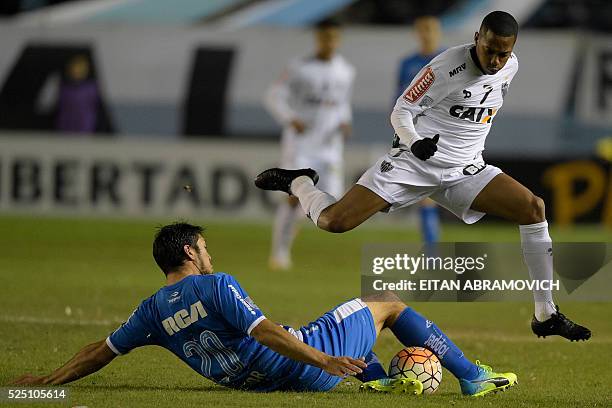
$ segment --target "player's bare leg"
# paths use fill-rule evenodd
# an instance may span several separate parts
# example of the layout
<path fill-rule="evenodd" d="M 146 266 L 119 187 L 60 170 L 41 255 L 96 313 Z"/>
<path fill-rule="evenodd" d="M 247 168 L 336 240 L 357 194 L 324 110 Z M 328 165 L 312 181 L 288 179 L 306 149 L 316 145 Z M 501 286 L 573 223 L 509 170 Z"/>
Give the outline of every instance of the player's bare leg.
<path fill-rule="evenodd" d="M 552 240 L 548 232 L 548 226 L 545 215 L 545 205 L 543 200 L 535 195 L 531 191 L 508 175 L 502 173 L 496 176 L 477 196 L 471 206 L 473 210 L 502 217 L 519 224 L 523 254 L 531 279 L 536 280 L 553 280 Z M 554 304 L 551 290 L 534 290 L 535 312 L 532 322 L 532 329 L 536 335 L 544 337 L 551 335 L 559 335 L 572 341 L 577 340 L 588 340 L 591 336 L 590 330 L 574 323 L 558 311 L 558 307 Z"/>
<path fill-rule="evenodd" d="M 320 228 L 330 232 L 339 233 L 348 231 L 356 227 L 378 212 L 390 206 L 390 204 L 370 190 L 360 185 L 355 185 L 338 201 L 331 195 L 320 190 L 315 187 L 319 177 L 313 169 L 288 170 L 275 168 L 264 171 L 257 176 L 255 183 L 257 187 L 267 190 L 283 191 L 298 198 L 305 214 Z"/>
<path fill-rule="evenodd" d="M 390 204 L 373 192 L 365 187 L 356 184 L 338 201 L 325 208 L 320 214 L 317 223 L 318 227 L 327 231 L 335 233 L 342 233 L 353 229 L 361 224 L 375 214 L 380 211 L 388 208 Z"/>

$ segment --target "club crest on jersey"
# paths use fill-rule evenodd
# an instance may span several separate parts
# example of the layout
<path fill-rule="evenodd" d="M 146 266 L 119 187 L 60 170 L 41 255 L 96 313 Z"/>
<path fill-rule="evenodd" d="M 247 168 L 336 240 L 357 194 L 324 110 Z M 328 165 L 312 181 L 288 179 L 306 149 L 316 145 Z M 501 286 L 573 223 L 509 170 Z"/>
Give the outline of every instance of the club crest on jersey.
<path fill-rule="evenodd" d="M 492 121 L 498 110 L 497 108 L 479 107 L 467 107 L 459 105 L 453 105 L 449 110 L 449 114 L 454 117 L 459 119 L 466 120 L 470 122 L 477 123 L 490 124 Z"/>
<path fill-rule="evenodd" d="M 392 170 L 394 167 L 390 162 L 386 161 L 382 161 L 380 168 L 381 173 L 384 173 Z"/>
<path fill-rule="evenodd" d="M 427 91 L 435 81 L 435 75 L 432 69 L 429 66 L 425 71 L 416 81 L 413 86 L 408 89 L 403 96 L 408 102 L 413 103 L 420 99 Z"/>

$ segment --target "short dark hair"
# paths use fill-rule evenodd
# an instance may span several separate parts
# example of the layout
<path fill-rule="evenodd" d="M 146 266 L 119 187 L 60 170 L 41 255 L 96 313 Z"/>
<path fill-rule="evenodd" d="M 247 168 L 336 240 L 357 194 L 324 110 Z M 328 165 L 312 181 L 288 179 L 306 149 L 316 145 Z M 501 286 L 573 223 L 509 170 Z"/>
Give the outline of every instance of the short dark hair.
<path fill-rule="evenodd" d="M 517 36 L 518 32 L 518 23 L 512 15 L 503 11 L 493 11 L 486 16 L 483 20 L 480 29 L 481 33 L 489 30 L 499 36 L 506 37 Z"/>
<path fill-rule="evenodd" d="M 176 268 L 182 266 L 187 257 L 184 251 L 184 245 L 189 245 L 195 247 L 197 251 L 197 241 L 204 231 L 203 227 L 189 224 L 185 222 L 180 221 L 159 228 L 153 243 L 153 256 L 157 264 L 166 275 Z"/>
<path fill-rule="evenodd" d="M 341 24 L 339 20 L 334 18 L 327 18 L 325 19 L 320 21 L 315 25 L 316 31 L 323 30 L 330 28 L 340 28 Z"/>

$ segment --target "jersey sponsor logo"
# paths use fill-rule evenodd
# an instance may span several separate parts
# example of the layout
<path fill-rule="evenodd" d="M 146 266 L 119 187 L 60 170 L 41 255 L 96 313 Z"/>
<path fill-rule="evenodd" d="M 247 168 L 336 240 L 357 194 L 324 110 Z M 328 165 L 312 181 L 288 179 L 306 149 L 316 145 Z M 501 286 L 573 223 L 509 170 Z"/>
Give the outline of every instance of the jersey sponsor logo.
<path fill-rule="evenodd" d="M 473 123 L 477 123 L 490 124 L 493 118 L 496 114 L 498 110 L 497 108 L 485 107 L 467 107 L 459 105 L 453 105 L 449 110 L 449 114 L 454 117 L 459 119 L 466 120 Z"/>
<path fill-rule="evenodd" d="M 403 96 L 408 102 L 413 103 L 420 99 L 427 91 L 435 81 L 435 75 L 431 67 L 428 67 L 422 75 L 417 80 L 414 85 L 407 90 Z"/>
<path fill-rule="evenodd" d="M 463 174 L 466 175 L 473 175 L 477 174 L 483 170 L 486 166 L 486 164 L 485 163 L 482 163 L 478 164 L 471 164 L 467 166 L 463 169 Z"/>
<path fill-rule="evenodd" d="M 170 337 L 174 334 L 196 322 L 201 318 L 207 317 L 207 314 L 200 300 L 190 306 L 190 310 L 184 309 L 177 311 L 174 315 L 167 318 L 162 321 L 162 325 Z"/>
<path fill-rule="evenodd" d="M 384 173 L 392 170 L 394 167 L 390 162 L 383 160 L 380 166 L 380 169 L 381 173 Z"/>
<path fill-rule="evenodd" d="M 455 75 L 463 71 L 466 67 L 466 63 L 464 61 L 464 63 L 458 66 L 451 71 L 449 71 L 449 75 L 451 78 Z"/>

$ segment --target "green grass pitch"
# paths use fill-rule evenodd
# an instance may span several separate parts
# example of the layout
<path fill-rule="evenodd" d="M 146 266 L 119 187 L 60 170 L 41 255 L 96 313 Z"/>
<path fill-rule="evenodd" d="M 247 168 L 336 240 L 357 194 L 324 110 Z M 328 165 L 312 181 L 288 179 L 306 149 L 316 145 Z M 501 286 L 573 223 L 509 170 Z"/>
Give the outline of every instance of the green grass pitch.
<path fill-rule="evenodd" d="M 564 305 L 564 311 L 581 322 L 588 323 L 595 336 L 588 342 L 578 344 L 555 338 L 536 339 L 528 327 L 533 307 L 526 303 L 419 303 L 412 306 L 442 327 L 467 355 L 499 369 L 517 372 L 520 384 L 506 392 L 475 399 L 461 397 L 457 381 L 446 370 L 437 394 L 419 397 L 363 394 L 357 392 L 359 382 L 351 378 L 329 393 L 280 393 L 260 394 L 228 390 L 200 377 L 167 351 L 156 347 L 139 349 L 114 361 L 100 372 L 70 385 L 72 396 L 68 406 L 109 407 L 161 407 L 165 406 L 240 407 L 304 406 L 433 407 L 612 407 L 612 328 L 609 303 L 574 303 Z M 0 217 L 0 236 L 0 385 L 23 373 L 44 374 L 61 364 L 87 343 L 104 338 L 129 314 L 137 304 L 163 284 L 163 274 L 156 269 L 150 250 L 154 227 L 162 222 L 138 221 L 77 220 Z M 291 272 L 271 272 L 267 268 L 270 225 L 231 223 L 209 223 L 206 235 L 216 270 L 233 273 L 269 318 L 297 327 L 314 319 L 343 300 L 359 295 L 359 271 L 361 248 L 364 243 L 414 241 L 418 239 L 416 231 L 367 225 L 342 235 L 327 234 L 306 225 L 296 243 L 294 259 L 296 266 Z M 517 228 L 504 224 L 489 224 L 467 227 L 453 224 L 444 227 L 443 240 L 450 241 L 518 241 Z M 610 241 L 610 232 L 596 227 L 582 227 L 569 230 L 552 230 L 553 238 L 563 241 Z M 384 333 L 374 347 L 385 364 L 402 346 L 388 333 Z M 519 279 L 527 275 L 526 270 L 516 272 Z"/>

